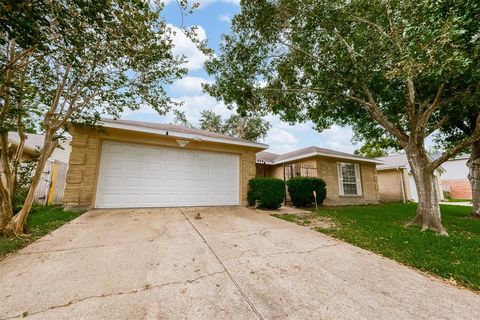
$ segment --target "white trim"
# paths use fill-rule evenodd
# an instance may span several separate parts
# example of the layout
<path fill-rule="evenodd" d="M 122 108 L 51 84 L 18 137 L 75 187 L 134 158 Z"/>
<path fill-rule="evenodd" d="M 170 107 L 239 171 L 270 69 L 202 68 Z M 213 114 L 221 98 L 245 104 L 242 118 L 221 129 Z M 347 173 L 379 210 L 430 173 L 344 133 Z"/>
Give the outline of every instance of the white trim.
<path fill-rule="evenodd" d="M 337 164 L 338 185 L 339 187 L 339 195 L 343 196 L 344 195 L 343 180 L 342 164 L 343 163 L 339 162 Z"/>
<path fill-rule="evenodd" d="M 268 148 L 267 144 L 258 143 L 246 141 L 241 141 L 219 138 L 210 137 L 201 135 L 197 135 L 159 129 L 143 127 L 135 125 L 107 122 L 100 122 L 99 125 L 103 127 L 110 128 L 139 132 L 150 133 L 159 135 L 170 136 L 177 138 L 181 138 L 190 139 L 197 141 L 204 141 L 243 146 L 254 147 L 264 149 Z"/>
<path fill-rule="evenodd" d="M 342 165 L 354 165 L 355 181 L 357 191 L 356 194 L 349 194 L 346 196 L 362 196 L 363 194 L 362 186 L 360 164 L 341 162 L 337 162 L 338 183 L 339 187 L 339 195 L 344 196 L 345 196 Z"/>
<path fill-rule="evenodd" d="M 360 165 L 358 164 L 354 164 L 355 168 L 356 181 L 357 189 L 357 195 L 363 195 L 361 179 L 361 174 Z"/>
<path fill-rule="evenodd" d="M 384 164 L 385 162 L 379 160 L 373 159 L 360 158 L 353 156 L 349 156 L 337 155 L 326 153 L 320 152 L 315 152 L 306 154 L 277 161 L 272 162 L 272 164 L 279 164 L 288 162 L 305 158 L 317 156 L 322 156 L 334 158 L 344 159 L 356 161 L 373 163 L 380 164 Z"/>

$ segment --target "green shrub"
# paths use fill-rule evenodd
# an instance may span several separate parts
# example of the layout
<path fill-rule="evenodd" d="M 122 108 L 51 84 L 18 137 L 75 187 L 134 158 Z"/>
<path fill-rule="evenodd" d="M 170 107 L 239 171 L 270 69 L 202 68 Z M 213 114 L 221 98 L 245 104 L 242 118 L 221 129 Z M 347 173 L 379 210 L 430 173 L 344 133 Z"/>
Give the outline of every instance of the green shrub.
<path fill-rule="evenodd" d="M 288 189 L 292 203 L 297 207 L 302 207 L 309 206 L 313 204 L 315 200 L 313 194 L 314 189 L 317 195 L 317 202 L 320 206 L 325 199 L 326 195 L 326 183 L 321 179 L 310 177 L 295 177 L 287 181 Z"/>
<path fill-rule="evenodd" d="M 258 205 L 258 207 L 266 209 L 275 209 L 279 208 L 284 200 L 285 196 L 285 186 L 284 181 L 276 178 L 253 178 L 248 182 L 249 189 L 247 195 L 248 204 L 251 206 Z"/>

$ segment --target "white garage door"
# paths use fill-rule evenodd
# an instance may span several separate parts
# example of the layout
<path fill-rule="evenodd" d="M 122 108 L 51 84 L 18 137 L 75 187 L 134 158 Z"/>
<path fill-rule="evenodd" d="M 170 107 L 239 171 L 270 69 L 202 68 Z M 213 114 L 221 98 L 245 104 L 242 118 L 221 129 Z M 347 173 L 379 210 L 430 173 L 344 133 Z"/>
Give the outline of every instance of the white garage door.
<path fill-rule="evenodd" d="M 133 144 L 105 141 L 102 148 L 96 199 L 96 208 L 157 207 L 239 205 L 239 155 L 163 147 L 155 147 Z"/>

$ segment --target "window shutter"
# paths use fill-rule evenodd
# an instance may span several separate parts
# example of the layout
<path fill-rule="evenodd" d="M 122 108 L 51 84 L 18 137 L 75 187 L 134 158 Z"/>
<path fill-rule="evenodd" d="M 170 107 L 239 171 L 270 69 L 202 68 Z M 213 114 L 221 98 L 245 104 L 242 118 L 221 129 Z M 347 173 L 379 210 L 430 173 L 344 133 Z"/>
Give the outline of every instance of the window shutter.
<path fill-rule="evenodd" d="M 338 182 L 339 191 L 339 195 L 344 195 L 343 180 L 342 167 L 342 163 L 337 163 Z"/>
<path fill-rule="evenodd" d="M 358 195 L 362 195 L 362 188 L 361 177 L 360 166 L 359 164 L 355 164 L 355 174 L 356 178 L 357 192 Z"/>

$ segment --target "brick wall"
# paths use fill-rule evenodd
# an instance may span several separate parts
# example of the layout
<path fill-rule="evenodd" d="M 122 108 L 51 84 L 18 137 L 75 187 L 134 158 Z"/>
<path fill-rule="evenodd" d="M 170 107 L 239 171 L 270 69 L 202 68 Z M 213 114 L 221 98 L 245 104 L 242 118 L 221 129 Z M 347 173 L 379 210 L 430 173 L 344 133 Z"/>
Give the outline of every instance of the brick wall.
<path fill-rule="evenodd" d="M 442 179 L 442 181 L 443 189 L 450 192 L 452 197 L 454 198 L 461 199 L 472 199 L 472 192 L 470 184 L 468 180 L 469 179 Z"/>
<path fill-rule="evenodd" d="M 291 162 L 287 164 L 303 164 L 315 166 L 317 169 L 317 177 L 322 179 L 326 182 L 327 188 L 327 197 L 325 201 L 325 205 L 340 205 L 363 204 L 374 204 L 378 203 L 378 191 L 376 166 L 372 163 L 359 162 L 336 158 L 324 157 L 312 157 L 312 158 Z M 362 185 L 362 196 L 340 196 L 339 193 L 337 163 L 339 162 L 349 162 L 356 163 L 360 165 Z M 283 164 L 270 166 L 268 171 L 269 175 L 283 180 Z"/>

